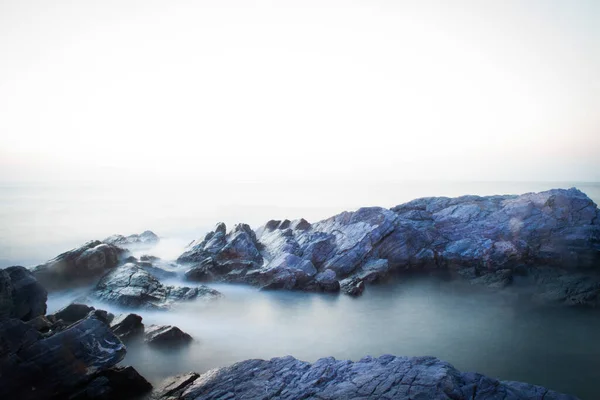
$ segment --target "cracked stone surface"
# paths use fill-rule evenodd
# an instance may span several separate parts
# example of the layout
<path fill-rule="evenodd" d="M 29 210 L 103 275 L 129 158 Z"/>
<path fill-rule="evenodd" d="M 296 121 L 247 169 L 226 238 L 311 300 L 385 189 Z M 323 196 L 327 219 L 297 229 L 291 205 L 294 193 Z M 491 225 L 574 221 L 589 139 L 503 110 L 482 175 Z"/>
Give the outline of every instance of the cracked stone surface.
<path fill-rule="evenodd" d="M 153 393 L 152 399 L 210 400 L 223 399 L 319 399 L 325 400 L 344 399 L 387 399 L 424 400 L 428 399 L 477 400 L 495 399 L 510 400 L 575 400 L 576 397 L 555 392 L 542 387 L 519 382 L 501 381 L 476 373 L 462 373 L 448 363 L 433 357 L 400 357 L 385 355 L 377 358 L 366 357 L 357 362 L 338 360 L 331 357 L 321 359 L 313 363 L 303 362 L 290 356 L 268 360 L 247 360 L 228 367 L 212 370 L 200 375 L 192 373 L 169 379 Z"/>

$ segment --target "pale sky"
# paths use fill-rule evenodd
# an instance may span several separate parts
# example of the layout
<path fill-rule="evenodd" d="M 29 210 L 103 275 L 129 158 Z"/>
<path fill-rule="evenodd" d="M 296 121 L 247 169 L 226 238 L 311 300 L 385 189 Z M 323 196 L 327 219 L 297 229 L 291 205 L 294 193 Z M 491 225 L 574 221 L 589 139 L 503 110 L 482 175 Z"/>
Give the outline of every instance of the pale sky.
<path fill-rule="evenodd" d="M 337 1 L 333 0 L 269 1 L 150 1 L 54 1 L 0 0 L 0 181 L 42 180 L 181 179 L 229 182 L 243 181 L 389 179 L 557 180 L 600 181 L 600 0 L 494 1 Z"/>

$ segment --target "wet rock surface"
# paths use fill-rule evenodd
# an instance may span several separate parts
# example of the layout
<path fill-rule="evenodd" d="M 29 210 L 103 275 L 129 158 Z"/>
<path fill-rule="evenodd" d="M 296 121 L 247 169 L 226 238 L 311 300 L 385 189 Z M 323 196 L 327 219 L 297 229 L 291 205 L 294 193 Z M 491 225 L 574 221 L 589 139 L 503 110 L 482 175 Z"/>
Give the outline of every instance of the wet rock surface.
<path fill-rule="evenodd" d="M 191 373 L 167 380 L 153 394 L 152 399 L 193 399 L 197 400 L 250 398 L 273 399 L 306 399 L 310 398 L 327 399 L 442 399 L 462 400 L 473 399 L 540 400 L 575 400 L 575 397 L 555 392 L 542 387 L 518 382 L 500 381 L 475 373 L 461 373 L 450 364 L 433 357 L 399 357 L 385 355 L 378 358 L 366 357 L 356 362 L 324 358 L 312 363 L 300 361 L 290 356 L 268 360 L 247 360 L 228 367 L 213 370 L 201 375 Z"/>
<path fill-rule="evenodd" d="M 188 301 L 200 298 L 212 299 L 220 296 L 219 292 L 202 285 L 197 287 L 180 287 L 163 285 L 156 277 L 134 264 L 128 263 L 110 272 L 100 280 L 90 295 L 93 298 L 108 303 L 130 308 L 161 309 L 167 309 L 177 302 Z"/>

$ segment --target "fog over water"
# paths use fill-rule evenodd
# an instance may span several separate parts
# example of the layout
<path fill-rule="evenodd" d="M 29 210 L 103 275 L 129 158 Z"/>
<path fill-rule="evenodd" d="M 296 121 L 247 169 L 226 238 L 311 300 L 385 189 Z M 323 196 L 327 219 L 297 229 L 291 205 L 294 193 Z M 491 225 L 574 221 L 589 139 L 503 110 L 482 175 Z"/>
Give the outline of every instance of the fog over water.
<path fill-rule="evenodd" d="M 265 359 L 289 354 L 308 362 L 327 356 L 356 360 L 368 355 L 390 354 L 412 356 L 433 355 L 449 362 L 462 371 L 477 371 L 500 379 L 525 381 L 589 399 L 599 399 L 600 343 L 596 338 L 600 330 L 600 315 L 597 311 L 543 306 L 530 302 L 525 287 L 498 292 L 459 282 L 448 282 L 435 277 L 409 277 L 380 285 L 369 285 L 362 297 L 296 292 L 262 292 L 250 287 L 220 284 L 209 285 L 225 294 L 223 298 L 207 302 L 203 301 L 182 305 L 169 312 L 140 312 L 146 324 L 169 324 L 177 326 L 194 337 L 196 342 L 184 349 L 163 351 L 149 348 L 142 344 L 128 346 L 128 354 L 123 363 L 132 365 L 154 383 L 178 373 L 193 371 L 199 372 L 251 358 Z M 49 301 L 50 311 L 55 310 L 77 297 L 78 293 L 54 294 Z M 93 304 L 119 314 L 122 310 L 100 304 Z"/>

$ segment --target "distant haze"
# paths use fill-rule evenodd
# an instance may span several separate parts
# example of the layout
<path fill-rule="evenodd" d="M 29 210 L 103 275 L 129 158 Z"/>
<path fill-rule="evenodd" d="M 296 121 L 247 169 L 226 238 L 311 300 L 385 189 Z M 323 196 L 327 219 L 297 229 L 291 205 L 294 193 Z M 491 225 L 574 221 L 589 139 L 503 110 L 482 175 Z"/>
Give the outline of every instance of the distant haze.
<path fill-rule="evenodd" d="M 42 1 L 14 0 L 0 2 L 0 181 L 189 181 L 195 185 L 211 182 L 232 183 L 224 189 L 235 195 L 235 182 L 320 181 L 454 179 L 476 180 L 599 181 L 600 173 L 600 2 L 594 0 L 466 1 L 230 1 Z"/>

